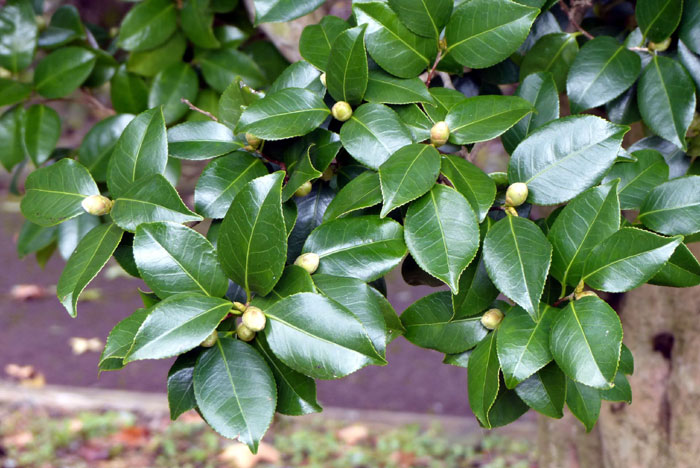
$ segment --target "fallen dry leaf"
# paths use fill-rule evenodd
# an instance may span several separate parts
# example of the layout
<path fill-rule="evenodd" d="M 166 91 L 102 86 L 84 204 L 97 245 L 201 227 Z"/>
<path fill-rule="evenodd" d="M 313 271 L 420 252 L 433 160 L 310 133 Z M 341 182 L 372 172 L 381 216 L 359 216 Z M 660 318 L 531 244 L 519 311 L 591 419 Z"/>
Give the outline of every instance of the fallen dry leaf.
<path fill-rule="evenodd" d="M 368 438 L 370 434 L 368 429 L 366 426 L 359 424 L 354 424 L 338 431 L 337 435 L 339 439 L 349 445 L 354 445 Z"/>
<path fill-rule="evenodd" d="M 81 355 L 87 352 L 101 352 L 104 345 L 99 338 L 91 338 L 89 339 L 77 337 L 74 337 L 69 340 L 69 344 L 72 350 L 73 354 Z"/>
<path fill-rule="evenodd" d="M 280 453 L 272 446 L 263 442 L 259 446 L 257 454 L 253 454 L 246 445 L 239 443 L 234 443 L 225 447 L 218 457 L 220 461 L 226 462 L 230 466 L 236 468 L 253 468 L 259 463 L 267 463 L 276 464 L 280 463 L 281 459 Z"/>
<path fill-rule="evenodd" d="M 10 446 L 18 448 L 22 448 L 28 445 L 33 442 L 34 438 L 33 434 L 29 431 L 25 431 L 9 436 L 3 438 L 3 445 Z"/>
<path fill-rule="evenodd" d="M 34 367 L 30 365 L 22 366 L 14 363 L 10 363 L 5 366 L 5 372 L 8 376 L 18 380 L 21 380 L 31 378 L 35 371 Z"/>
<path fill-rule="evenodd" d="M 142 426 L 130 426 L 122 429 L 112 436 L 112 440 L 133 447 L 139 447 L 145 445 L 149 439 L 149 433 L 148 429 Z"/>
<path fill-rule="evenodd" d="M 47 296 L 47 291 L 44 287 L 34 284 L 17 284 L 12 287 L 10 293 L 11 298 L 17 301 L 23 301 L 34 300 L 43 298 Z"/>

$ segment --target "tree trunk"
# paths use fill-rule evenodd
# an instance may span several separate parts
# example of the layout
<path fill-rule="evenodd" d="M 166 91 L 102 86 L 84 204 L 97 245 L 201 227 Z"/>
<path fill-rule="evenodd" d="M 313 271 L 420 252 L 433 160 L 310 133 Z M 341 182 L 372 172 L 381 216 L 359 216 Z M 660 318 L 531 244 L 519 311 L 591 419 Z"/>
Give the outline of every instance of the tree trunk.
<path fill-rule="evenodd" d="M 619 308 L 624 330 L 624 341 L 633 353 L 635 360 L 635 372 L 629 379 L 633 393 L 633 405 L 603 402 L 599 421 L 592 433 L 586 434 L 581 424 L 569 413 L 561 420 L 541 418 L 539 426 L 539 468 L 559 468 L 564 466 L 574 468 L 625 468 L 696 467 L 700 465 L 700 358 L 700 287 L 682 289 L 666 288 L 647 285 L 624 295 Z M 696 256 L 700 253 L 700 243 L 690 246 Z"/>

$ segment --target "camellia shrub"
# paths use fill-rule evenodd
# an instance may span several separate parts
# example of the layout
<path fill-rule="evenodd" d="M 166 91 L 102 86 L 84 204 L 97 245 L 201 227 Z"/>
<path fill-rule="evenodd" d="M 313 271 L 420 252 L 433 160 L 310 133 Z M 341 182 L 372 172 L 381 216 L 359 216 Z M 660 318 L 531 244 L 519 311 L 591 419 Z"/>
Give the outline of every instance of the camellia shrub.
<path fill-rule="evenodd" d="M 147 0 L 133 5 L 118 28 L 108 31 L 82 21 L 74 6 L 62 6 L 45 20 L 40 1 L 8 0 L 0 12 L 0 104 L 8 107 L 0 118 L 0 159 L 18 189 L 29 165 L 20 209 L 27 220 L 17 241 L 20 254 L 34 253 L 44 263 L 55 249 L 68 260 L 57 286 L 58 299 L 74 317 L 80 293 L 113 255 L 129 274 L 141 278 L 151 292 L 140 292 L 144 306 L 113 327 L 100 361 L 100 371 L 114 371 L 133 361 L 178 356 L 168 376 L 167 389 L 173 419 L 194 407 L 218 433 L 246 442 L 254 452 L 276 413 L 298 415 L 322 411 L 316 400 L 315 379 L 338 379 L 369 365 L 384 365 L 387 345 L 400 334 L 415 345 L 445 353 L 445 363 L 468 368 L 468 403 L 484 428 L 509 424 L 530 409 L 554 418 L 562 417 L 564 405 L 591 430 L 603 400 L 629 402 L 633 361 L 617 314 L 603 298 L 649 283 L 683 288 L 700 284 L 700 265 L 688 248 L 700 230 L 700 129 L 696 108 L 696 86 L 700 85 L 700 0 L 649 0 L 591 3 L 535 0 L 421 0 L 353 1 L 350 19 L 328 16 L 304 29 L 298 46 L 303 60 L 290 64 L 247 23 L 245 6 L 234 0 Z M 104 113 L 77 148 L 56 148 L 63 124 L 52 104 L 75 99 Z M 401 270 L 408 283 L 444 287 L 415 302 L 399 318 L 386 298 L 384 276 L 403 262 Z M 257 22 L 288 21 L 315 10 L 323 1 L 255 0 Z M 499 138 L 510 155 L 507 172 L 486 173 L 474 164 L 474 144 Z M 186 206 L 175 188 L 182 159 L 200 170 L 192 207 Z M 100 99 L 109 90 L 111 107 Z"/>

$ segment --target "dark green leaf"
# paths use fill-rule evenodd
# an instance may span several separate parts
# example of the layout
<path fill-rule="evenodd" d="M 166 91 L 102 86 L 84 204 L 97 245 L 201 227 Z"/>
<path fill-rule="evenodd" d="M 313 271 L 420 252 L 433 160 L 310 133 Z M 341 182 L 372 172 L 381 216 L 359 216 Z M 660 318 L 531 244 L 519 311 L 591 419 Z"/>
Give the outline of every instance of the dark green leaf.
<path fill-rule="evenodd" d="M 53 226 L 49 227 L 44 227 L 33 223 L 29 221 L 25 221 L 22 226 L 17 239 L 17 253 L 20 259 L 31 253 L 34 253 L 45 248 L 54 242 L 56 238 L 57 228 Z"/>
<path fill-rule="evenodd" d="M 617 372 L 622 338 L 622 327 L 618 315 L 607 303 L 596 297 L 585 297 L 579 300 L 572 301 L 560 312 L 551 329 L 550 348 L 555 361 L 568 377 L 575 381 L 591 387 L 602 389 L 610 388 Z"/>
<path fill-rule="evenodd" d="M 126 50 L 133 51 L 141 51 L 155 48 L 165 42 L 177 28 L 176 7 L 175 3 L 169 0 L 147 0 L 133 7 L 127 14 L 122 22 L 119 37 L 119 45 Z"/>
<path fill-rule="evenodd" d="M 658 232 L 669 235 L 674 235 L 678 234 L 689 235 L 700 231 L 700 176 L 695 175 L 678 178 L 664 183 L 658 186 L 651 191 L 642 205 L 638 219 L 646 226 Z"/>
<path fill-rule="evenodd" d="M 194 351 L 179 356 L 170 368 L 167 378 L 167 393 L 171 420 L 175 420 L 182 414 L 195 408 L 197 404 L 194 393 L 193 374 L 199 352 Z"/>
<path fill-rule="evenodd" d="M 629 382 L 623 373 L 618 372 L 614 380 L 614 385 L 611 389 L 603 390 L 600 393 L 601 398 L 607 401 L 616 402 L 625 402 L 631 405 L 632 401 L 632 391 Z"/>
<path fill-rule="evenodd" d="M 340 33 L 349 28 L 349 26 L 347 22 L 335 16 L 326 16 L 317 24 L 313 24 L 305 27 L 302 33 L 299 44 L 300 53 L 302 57 L 317 68 L 325 71 L 328 61 L 333 43 Z"/>
<path fill-rule="evenodd" d="M 137 310 L 131 315 L 120 321 L 116 325 L 111 331 L 108 337 L 98 365 L 100 372 L 105 371 L 119 370 L 124 368 L 124 359 L 133 345 L 134 338 L 138 330 L 152 310 L 147 308 Z"/>
<path fill-rule="evenodd" d="M 217 247 L 220 260 L 225 273 L 236 283 L 243 286 L 249 298 L 251 290 L 264 296 L 271 291 L 281 276 L 285 264 L 287 248 L 287 236 L 281 202 L 281 194 L 283 175 L 282 171 L 255 179 L 250 182 L 237 193 L 223 221 Z"/>
<path fill-rule="evenodd" d="M 156 48 L 138 52 L 132 52 L 127 59 L 126 66 L 128 71 L 140 75 L 147 77 L 155 76 L 159 72 L 182 60 L 187 44 L 183 34 L 180 32 L 176 32 L 164 43 Z"/>
<path fill-rule="evenodd" d="M 124 132 L 128 124 L 133 120 L 134 116 L 129 114 L 120 114 L 108 117 L 94 125 L 85 136 L 78 151 L 78 160 L 82 164 L 89 170 L 95 180 L 99 182 L 104 182 L 107 177 L 107 170 L 110 159 L 119 138 Z"/>
<path fill-rule="evenodd" d="M 397 13 L 402 22 L 413 32 L 422 36 L 438 39 L 443 28 L 447 23 L 452 13 L 454 1 L 450 0 L 389 0 L 389 4 L 393 10 Z"/>
<path fill-rule="evenodd" d="M 199 87 L 199 83 L 196 72 L 187 64 L 181 62 L 170 66 L 160 72 L 154 77 L 148 97 L 148 105 L 150 108 L 161 106 L 165 121 L 168 125 L 178 120 L 186 114 L 188 109 L 187 105 L 181 102 L 181 99 L 187 99 L 192 102 L 196 100 Z"/>
<path fill-rule="evenodd" d="M 696 0 L 689 0 L 684 2 L 683 9 L 683 15 L 679 33 L 679 37 L 683 44 L 697 54 L 700 54 L 700 1 Z"/>
<path fill-rule="evenodd" d="M 34 85 L 37 92 L 42 96 L 49 99 L 59 98 L 67 96 L 77 89 L 89 76 L 96 62 L 96 57 L 94 53 L 86 49 L 78 47 L 64 47 L 53 52 L 44 58 L 37 64 L 34 75 Z"/>
<path fill-rule="evenodd" d="M 214 34 L 213 26 L 214 16 L 210 6 L 210 0 L 185 0 L 181 10 L 180 16 L 182 29 L 190 41 L 196 46 L 206 48 L 219 48 L 221 44 Z"/>
<path fill-rule="evenodd" d="M 37 167 L 44 163 L 49 157 L 54 149 L 61 134 L 61 122 L 58 113 L 53 109 L 45 105 L 39 104 L 35 104 L 27 109 L 25 114 L 24 133 L 24 142 L 26 150 L 32 160 Z"/>
<path fill-rule="evenodd" d="M 479 258 L 477 262 L 476 258 L 461 275 L 459 285 L 459 294 L 452 296 L 454 315 L 453 319 L 457 320 L 463 318 L 470 317 L 481 313 L 488 308 L 491 303 L 496 299 L 499 293 L 498 289 L 492 283 L 488 276 L 483 259 Z"/>
<path fill-rule="evenodd" d="M 644 37 L 655 42 L 661 42 L 672 34 L 679 24 L 683 7 L 683 0 L 638 0 L 635 11 L 637 22 Z"/>
<path fill-rule="evenodd" d="M 382 196 L 378 174 L 372 171 L 365 171 L 347 184 L 336 196 L 331 202 L 325 212 L 323 218 L 324 221 L 329 221 L 349 213 L 379 204 L 382 200 Z"/>
<path fill-rule="evenodd" d="M 445 119 L 450 131 L 450 142 L 461 145 L 489 140 L 497 137 L 506 131 L 527 115 L 533 112 L 533 108 L 529 102 L 517 96 L 475 96 L 464 100 L 450 109 Z"/>
<path fill-rule="evenodd" d="M 13 73 L 17 73 L 30 65 L 33 60 L 37 43 L 37 27 L 34 12 L 29 0 L 8 0 L 0 11 L 0 66 L 9 70 Z"/>
<path fill-rule="evenodd" d="M 434 100 L 430 94 L 424 82 L 418 77 L 407 79 L 401 79 L 392 76 L 379 70 L 373 70 L 369 72 L 369 79 L 364 99 L 369 102 L 379 103 L 394 104 L 426 103 L 433 104 Z"/>
<path fill-rule="evenodd" d="M 255 91 L 241 82 L 240 77 L 230 83 L 221 96 L 219 103 L 219 120 L 233 130 L 236 126 L 245 107 L 264 96 L 264 94 Z"/>
<path fill-rule="evenodd" d="M 468 366 L 468 396 L 471 409 L 482 425 L 487 428 L 491 427 L 488 416 L 489 411 L 495 402 L 498 394 L 500 384 L 499 377 L 500 371 L 496 348 L 496 332 L 487 335 L 476 347 L 469 357 Z"/>
<path fill-rule="evenodd" d="M 137 114 L 146 111 L 149 91 L 143 79 L 134 74 L 127 72 L 126 68 L 123 64 L 116 72 L 112 78 L 110 84 L 110 94 L 112 105 L 115 111 L 124 113 Z"/>
<path fill-rule="evenodd" d="M 575 34 L 561 33 L 554 33 L 542 36 L 527 53 L 524 58 L 520 67 L 520 77 L 521 81 L 530 74 L 541 72 L 547 72 L 551 73 L 557 88 L 561 93 L 566 89 L 567 79 L 567 75 L 579 51 L 578 45 Z M 629 53 L 636 55 L 632 52 Z"/>
<path fill-rule="evenodd" d="M 80 242 L 66 264 L 57 284 L 57 295 L 60 301 L 72 317 L 77 316 L 77 304 L 79 296 L 87 285 L 102 269 L 114 252 L 122 237 L 123 231 L 115 224 L 111 223 L 97 226 L 90 231 Z"/>
<path fill-rule="evenodd" d="M 518 385 L 515 390 L 518 395 L 528 406 L 549 417 L 558 419 L 563 417 L 563 407 L 565 402 L 567 385 L 567 380 L 565 376 L 555 363 L 551 363 Z"/>
<path fill-rule="evenodd" d="M 692 287 L 700 284 L 700 264 L 688 247 L 684 244 L 680 244 L 676 249 L 673 254 L 659 272 L 654 275 L 649 281 L 649 283 L 662 286 L 681 287 Z"/>
<path fill-rule="evenodd" d="M 621 180 L 618 189 L 620 201 L 620 208 L 624 210 L 639 209 L 651 191 L 657 186 L 668 180 L 669 169 L 662 155 L 653 149 L 635 151 L 633 155 L 637 160 L 633 162 L 617 162 L 605 177 L 603 182 L 608 182 L 618 178 Z"/>
<path fill-rule="evenodd" d="M 399 116 L 402 122 L 409 130 L 413 138 L 413 142 L 421 142 L 430 139 L 430 133 L 434 123 L 418 105 L 414 104 L 410 104 L 408 105 L 404 105 L 394 106 L 393 109 Z"/>
<path fill-rule="evenodd" d="M 25 109 L 21 106 L 17 106 L 7 111 L 0 116 L 0 139 L 3 143 L 0 147 L 0 162 L 9 172 L 18 164 L 24 161 L 26 157 L 25 152 L 23 139 L 24 121 Z"/>
<path fill-rule="evenodd" d="M 320 80 L 320 73 L 312 64 L 302 60 L 292 64 L 273 82 L 267 93 L 273 93 L 288 88 L 300 88 L 309 90 L 321 94 L 325 94 L 324 87 Z"/>
<path fill-rule="evenodd" d="M 501 427 L 509 424 L 515 421 L 528 411 L 529 408 L 520 398 L 515 391 L 507 389 L 504 385 L 499 385 L 499 391 L 496 399 L 489 410 L 487 417 L 491 428 Z"/>
<path fill-rule="evenodd" d="M 101 223 L 99 217 L 85 213 L 62 223 L 58 227 L 58 233 L 57 246 L 61 256 L 67 261 L 79 243 L 85 236 L 88 232 Z"/>
<path fill-rule="evenodd" d="M 370 282 L 382 276 L 399 264 L 406 252 L 402 226 L 391 219 L 380 219 L 369 216 L 362 217 L 341 218 L 323 224 L 313 231 L 304 244 L 303 253 L 312 252 L 320 255 L 320 264 L 318 272 L 332 275 L 354 277 Z"/>
<path fill-rule="evenodd" d="M 552 255 L 552 246 L 538 227 L 530 220 L 511 215 L 507 215 L 504 219 L 497 222 L 488 232 L 484 241 L 483 252 L 485 265 L 490 278 L 500 291 L 526 310 L 534 320 L 538 320 L 539 301 L 542 294 Z"/>
<path fill-rule="evenodd" d="M 586 428 L 586 432 L 590 432 L 593 428 L 599 416 L 601 405 L 600 391 L 567 378 L 566 389 L 566 402 L 573 415 L 582 422 Z"/>
<path fill-rule="evenodd" d="M 493 180 L 477 167 L 460 157 L 452 155 L 444 155 L 442 161 L 441 172 L 452 184 L 467 200 L 477 215 L 479 222 L 483 221 L 494 200 L 496 193 L 496 187 Z"/>
<path fill-rule="evenodd" d="M 241 142 L 235 141 L 233 133 L 228 127 L 213 121 L 204 121 L 200 122 L 186 122 L 173 127 L 168 130 L 168 148 L 170 156 L 182 159 L 198 160 L 207 159 L 226 154 L 241 148 Z"/>
<path fill-rule="evenodd" d="M 453 89 L 438 87 L 430 88 L 430 93 L 437 105 L 424 106 L 425 111 L 433 122 L 444 121 L 448 113 L 453 107 L 465 100 L 465 95 L 458 91 Z"/>
<path fill-rule="evenodd" d="M 31 93 L 32 89 L 30 84 L 20 82 L 5 78 L 0 78 L 0 106 L 9 106 L 25 100 Z"/>
<path fill-rule="evenodd" d="M 326 79 L 328 90 L 332 97 L 338 101 L 344 101 L 356 106 L 361 102 L 368 85 L 368 70 L 367 55 L 365 49 L 365 25 L 346 30 L 339 34 L 333 43 L 326 69 Z"/>
<path fill-rule="evenodd" d="M 265 296 L 257 295 L 252 299 L 251 304 L 264 310 L 273 304 L 286 297 L 299 293 L 305 292 L 316 293 L 317 291 L 310 274 L 302 268 L 293 264 L 285 267 L 284 272 L 272 291 Z"/>
<path fill-rule="evenodd" d="M 272 422 L 277 402 L 277 392 L 273 374 L 266 362 L 254 348 L 241 341 L 223 337 L 211 348 L 200 355 L 194 370 L 193 380 L 197 405 L 206 421 L 219 433 L 228 438 L 235 438 L 246 444 L 253 453 L 257 452 L 259 442 Z"/>
<path fill-rule="evenodd" d="M 80 15 L 76 7 L 72 5 L 62 5 L 52 14 L 50 22 L 48 26 L 41 34 L 38 41 L 39 47 L 54 48 L 66 44 L 77 39 L 86 39 L 85 29 L 80 19 Z"/>
<path fill-rule="evenodd" d="M 539 204 L 548 205 L 566 202 L 597 183 L 609 169 L 616 159 L 624 135 L 630 127 L 616 125 L 591 115 L 582 115 L 555 120 L 535 131 L 520 144 L 513 153 L 508 170 L 509 182 L 525 182 L 529 189 L 528 202 Z"/>
<path fill-rule="evenodd" d="M 295 193 L 299 189 L 307 182 L 317 179 L 322 176 L 322 172 L 316 169 L 313 164 L 310 155 L 313 146 L 309 146 L 307 150 L 303 152 L 299 159 L 288 166 L 287 170 L 288 176 L 288 180 L 282 192 L 282 201 L 288 201 Z"/>
<path fill-rule="evenodd" d="M 284 22 L 292 20 L 310 13 L 320 6 L 324 0 L 255 0 L 255 21 L 256 25 L 263 23 L 274 22 Z"/>
<path fill-rule="evenodd" d="M 245 84 L 254 88 L 260 88 L 268 84 L 268 82 L 259 64 L 248 55 L 231 47 L 223 47 L 225 48 L 214 50 L 201 50 L 196 53 L 196 61 L 200 64 L 205 81 L 214 89 L 219 92 L 224 92 L 229 85 L 239 77 Z"/>

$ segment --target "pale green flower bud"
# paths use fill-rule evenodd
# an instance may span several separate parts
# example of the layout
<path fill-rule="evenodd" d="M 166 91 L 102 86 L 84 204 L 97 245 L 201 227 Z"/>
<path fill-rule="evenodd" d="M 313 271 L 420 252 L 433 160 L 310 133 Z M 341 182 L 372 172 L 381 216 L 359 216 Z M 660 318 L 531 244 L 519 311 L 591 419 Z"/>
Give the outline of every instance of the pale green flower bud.
<path fill-rule="evenodd" d="M 297 197 L 303 197 L 307 195 L 311 192 L 312 188 L 312 184 L 309 180 L 303 184 L 295 191 L 294 195 Z"/>
<path fill-rule="evenodd" d="M 446 122 L 440 121 L 435 124 L 432 128 L 430 133 L 431 139 L 431 144 L 436 147 L 444 146 L 448 141 L 450 135 L 450 131 L 448 126 Z"/>
<path fill-rule="evenodd" d="M 81 204 L 84 210 L 88 213 L 97 216 L 105 215 L 111 212 L 113 204 L 112 200 L 108 198 L 101 195 L 92 195 L 87 197 L 83 200 Z"/>
<path fill-rule="evenodd" d="M 516 207 L 522 205 L 526 200 L 528 196 L 529 192 L 528 188 L 526 184 L 521 182 L 517 182 L 510 185 L 506 192 L 506 198 L 505 202 L 507 206 Z"/>
<path fill-rule="evenodd" d="M 242 323 L 237 326 L 236 331 L 238 338 L 243 341 L 248 342 L 252 341 L 254 338 L 256 333 L 248 328 Z"/>
<path fill-rule="evenodd" d="M 314 253 L 305 253 L 300 256 L 295 260 L 294 264 L 301 267 L 305 270 L 310 274 L 315 273 L 318 268 L 320 261 L 320 256 Z"/>
<path fill-rule="evenodd" d="M 254 332 L 260 331 L 264 329 L 266 324 L 266 318 L 264 314 L 260 308 L 253 306 L 249 306 L 243 314 L 242 319 L 242 324 L 250 330 Z"/>
<path fill-rule="evenodd" d="M 218 334 L 216 330 L 206 338 L 200 345 L 200 346 L 209 348 L 215 345 L 218 339 Z"/>
<path fill-rule="evenodd" d="M 342 122 L 349 120 L 353 114 L 352 106 L 351 108 L 350 104 L 344 101 L 340 101 L 336 102 L 332 108 L 332 114 L 334 118 Z"/>
<path fill-rule="evenodd" d="M 481 318 L 481 322 L 484 327 L 490 330 L 496 329 L 500 324 L 503 319 L 504 315 L 499 309 L 495 308 L 490 309 L 483 314 Z"/>

